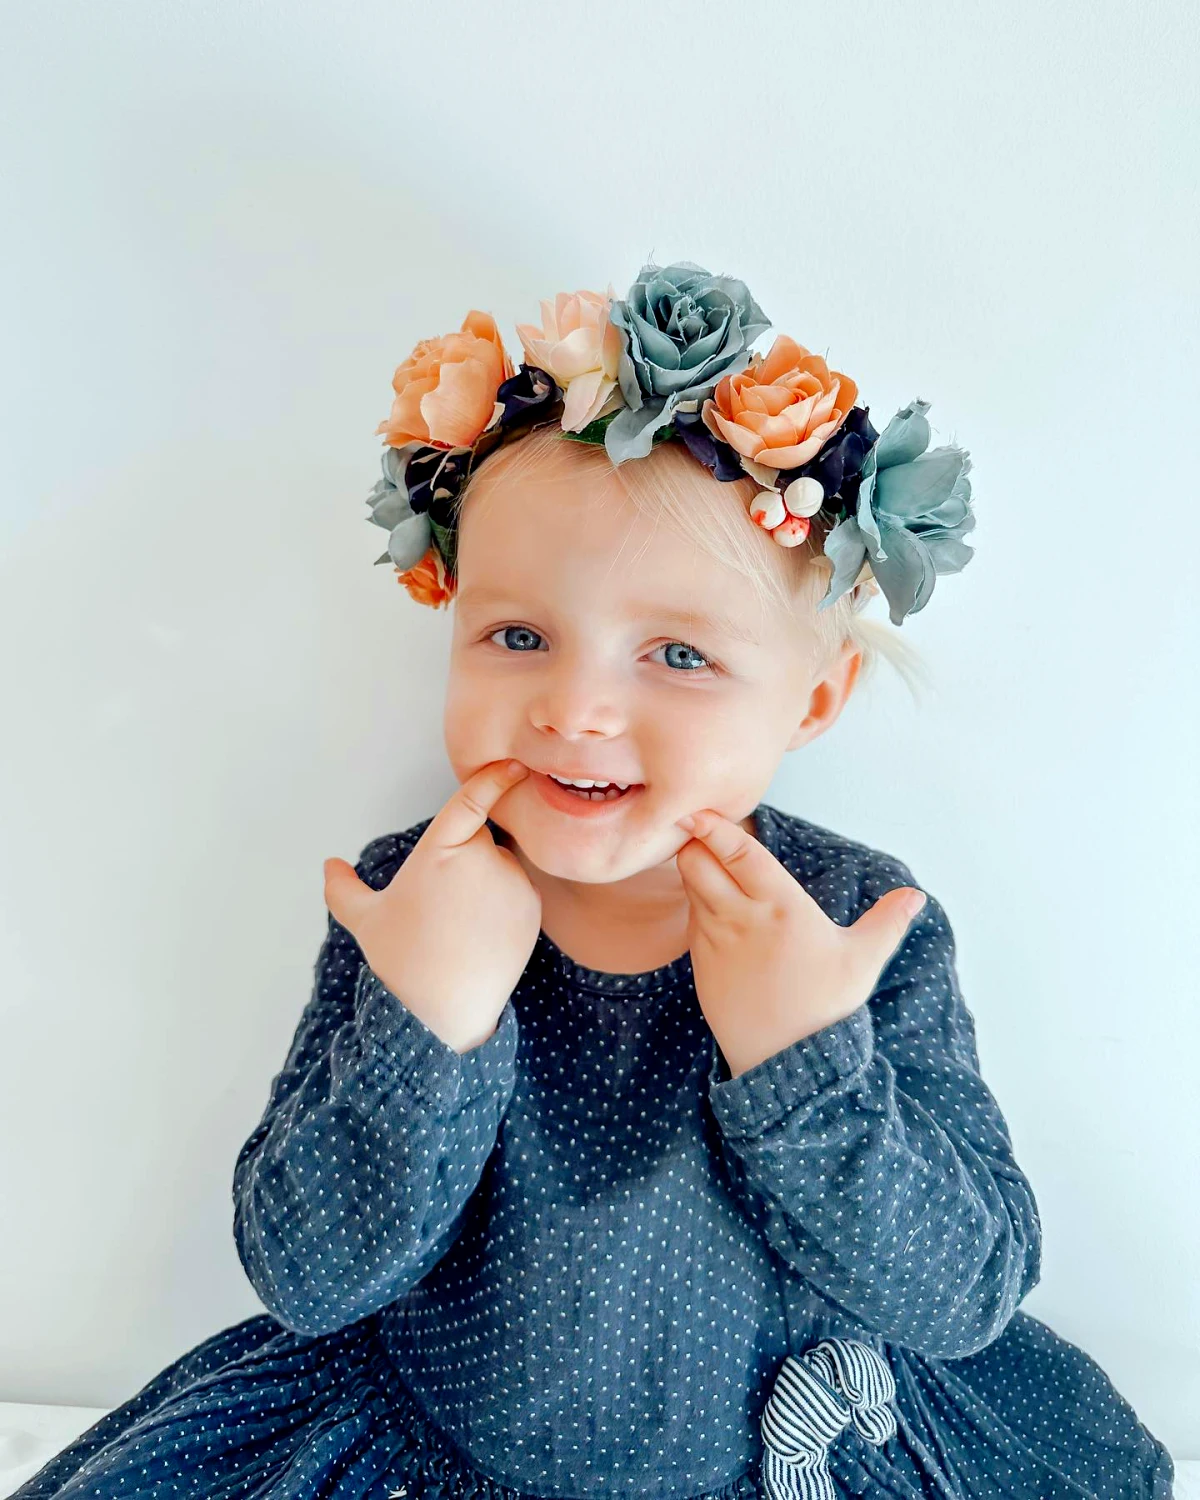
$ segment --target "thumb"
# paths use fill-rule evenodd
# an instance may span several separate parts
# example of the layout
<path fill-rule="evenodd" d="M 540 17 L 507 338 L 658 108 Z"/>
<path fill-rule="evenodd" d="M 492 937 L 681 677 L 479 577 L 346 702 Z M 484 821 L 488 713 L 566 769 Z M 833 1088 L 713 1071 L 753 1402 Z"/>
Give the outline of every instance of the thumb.
<path fill-rule="evenodd" d="M 926 903 L 926 894 L 915 887 L 901 886 L 888 891 L 852 924 L 851 930 L 859 935 L 858 939 L 865 949 L 874 956 L 876 975 L 880 974 L 906 935 L 913 919 Z"/>
<path fill-rule="evenodd" d="M 336 857 L 324 860 L 324 900 L 333 917 L 353 934 L 362 917 L 377 893 L 359 878 L 354 867 L 344 860 Z"/>

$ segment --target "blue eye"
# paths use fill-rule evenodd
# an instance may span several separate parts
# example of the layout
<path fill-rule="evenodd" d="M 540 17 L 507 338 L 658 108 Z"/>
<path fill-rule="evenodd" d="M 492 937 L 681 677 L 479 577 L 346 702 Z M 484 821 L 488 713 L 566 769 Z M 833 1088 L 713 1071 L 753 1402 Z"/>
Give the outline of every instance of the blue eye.
<path fill-rule="evenodd" d="M 500 627 L 489 635 L 488 640 L 492 639 L 494 635 L 504 633 L 506 637 L 506 645 L 508 644 L 507 637 L 514 634 L 527 636 L 535 636 L 536 633 L 523 626 L 508 626 Z"/>
<path fill-rule="evenodd" d="M 683 642 L 669 642 L 660 647 L 653 648 L 657 650 L 671 651 L 678 646 L 686 653 L 690 653 L 691 657 L 697 659 L 701 667 L 713 669 L 714 665 L 711 661 L 696 649 Z M 686 673 L 694 673 L 698 668 L 677 661 L 675 665 L 684 665 Z"/>
<path fill-rule="evenodd" d="M 705 668 L 716 671 L 716 664 L 695 648 L 681 641 L 672 641 L 653 649 L 669 651 L 680 648 L 694 659 L 692 663 L 676 661 L 672 667 L 675 675 L 695 675 L 697 671 Z M 526 627 L 517 624 L 498 628 L 487 636 L 488 641 L 501 634 L 505 636 L 504 647 L 509 648 L 511 636 L 531 638 L 541 640 L 539 634 Z M 512 648 L 516 651 L 538 650 L 537 646 L 520 645 Z"/>

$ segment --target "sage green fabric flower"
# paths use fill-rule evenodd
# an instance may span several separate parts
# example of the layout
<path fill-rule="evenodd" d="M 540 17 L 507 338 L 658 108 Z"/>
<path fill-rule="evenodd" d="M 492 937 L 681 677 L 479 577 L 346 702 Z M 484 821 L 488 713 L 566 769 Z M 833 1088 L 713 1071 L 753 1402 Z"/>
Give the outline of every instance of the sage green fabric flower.
<path fill-rule="evenodd" d="M 428 514 L 414 513 L 409 502 L 405 474 L 410 459 L 425 450 L 427 445 L 414 441 L 398 447 L 388 445 L 384 449 L 381 460 L 383 475 L 366 498 L 372 513 L 365 519 L 385 528 L 389 533 L 387 550 L 375 563 L 390 561 L 399 569 L 406 570 L 415 566 L 429 549 L 433 531 Z"/>
<path fill-rule="evenodd" d="M 695 263 L 682 261 L 663 268 L 650 263 L 643 266 L 625 299 L 612 302 L 609 320 L 622 331 L 624 347 L 618 361 L 618 380 L 625 403 L 608 424 L 603 438 L 613 465 L 649 455 L 656 431 L 670 423 L 680 402 L 701 402 L 724 376 L 744 369 L 750 361 L 750 344 L 771 325 L 742 280 L 714 275 Z"/>
<path fill-rule="evenodd" d="M 926 451 L 932 433 L 925 415 L 931 404 L 916 398 L 897 412 L 869 452 L 863 464 L 855 514 L 845 517 L 828 533 L 823 550 L 835 564 L 828 592 L 818 606 L 818 613 L 833 604 L 856 581 L 865 558 L 888 602 L 891 624 L 900 625 L 906 616 L 923 608 L 932 594 L 936 575 L 960 572 L 975 553 L 960 538 L 976 525 L 971 505 L 970 460 L 967 451 L 951 445 Z"/>

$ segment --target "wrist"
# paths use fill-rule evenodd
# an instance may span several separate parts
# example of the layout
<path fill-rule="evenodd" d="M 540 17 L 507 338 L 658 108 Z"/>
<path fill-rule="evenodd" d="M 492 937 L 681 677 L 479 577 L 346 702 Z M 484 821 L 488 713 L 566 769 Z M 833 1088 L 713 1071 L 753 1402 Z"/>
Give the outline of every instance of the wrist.
<path fill-rule="evenodd" d="M 832 1012 L 824 1017 L 810 1017 L 802 1022 L 793 1017 L 787 1028 L 750 1027 L 742 1026 L 736 1036 L 716 1036 L 718 1047 L 730 1080 L 738 1077 L 781 1053 L 787 1048 L 796 1047 L 844 1019 L 860 1007 L 857 1003 L 851 1011 Z"/>

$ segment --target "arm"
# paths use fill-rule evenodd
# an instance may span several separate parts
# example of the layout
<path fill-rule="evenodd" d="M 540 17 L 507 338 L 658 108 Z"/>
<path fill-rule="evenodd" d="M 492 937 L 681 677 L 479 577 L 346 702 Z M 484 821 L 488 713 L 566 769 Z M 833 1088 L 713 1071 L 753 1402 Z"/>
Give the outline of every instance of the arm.
<path fill-rule="evenodd" d="M 848 1016 L 802 1039 L 731 1079 L 718 1050 L 709 1077 L 709 1095 L 731 1184 L 777 1254 L 822 1294 L 886 1339 L 932 1357 L 955 1358 L 975 1352 L 996 1339 L 1040 1276 L 1041 1228 L 1033 1190 L 1014 1160 L 1009 1133 L 998 1105 L 980 1076 L 973 1020 L 959 992 L 953 931 L 939 902 L 928 897 L 867 1002 Z M 906 866 L 892 859 L 873 868 L 860 885 L 859 914 L 897 884 L 916 885 Z"/>
<path fill-rule="evenodd" d="M 242 1266 L 266 1308 L 285 1326 L 302 1333 L 331 1333 L 385 1306 L 419 1281 L 454 1244 L 516 1086 L 517 1019 L 510 1000 L 494 1033 L 479 1046 L 459 1055 L 420 1020 L 372 973 L 352 935 L 331 916 L 315 968 L 315 984 L 282 1070 L 273 1081 L 264 1116 L 240 1151 L 233 1176 L 234 1236 Z M 409 849 L 388 835 L 366 846 L 355 870 L 374 889 L 385 888 Z"/>

